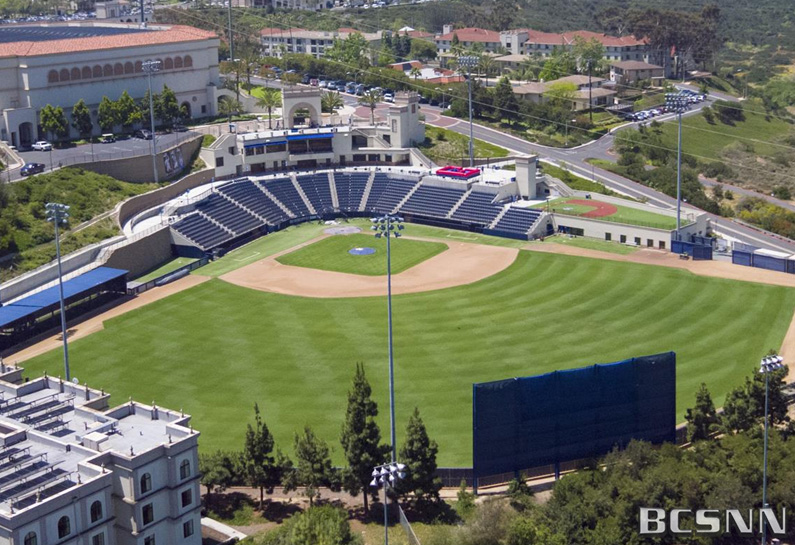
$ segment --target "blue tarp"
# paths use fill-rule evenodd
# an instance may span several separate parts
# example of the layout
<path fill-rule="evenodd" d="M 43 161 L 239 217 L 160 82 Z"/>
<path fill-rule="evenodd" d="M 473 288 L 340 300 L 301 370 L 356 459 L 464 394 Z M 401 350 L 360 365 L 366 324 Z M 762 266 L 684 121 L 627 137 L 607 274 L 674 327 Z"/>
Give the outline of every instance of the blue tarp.
<path fill-rule="evenodd" d="M 334 134 L 332 133 L 326 133 L 324 134 L 310 134 L 288 135 L 287 137 L 288 141 L 308 140 L 317 139 L 328 139 L 333 138 Z"/>
<path fill-rule="evenodd" d="M 0 327 L 6 326 L 26 316 L 34 315 L 43 309 L 59 304 L 59 289 L 57 285 L 7 305 L 0 307 Z M 100 267 L 63 283 L 63 287 L 65 300 L 92 290 L 98 286 L 126 275 L 129 271 L 107 267 Z"/>
<path fill-rule="evenodd" d="M 676 410 L 676 389 L 675 354 L 670 352 L 609 364 L 473 385 L 473 461 L 475 477 L 514 472 L 555 463 L 604 455 L 615 446 L 623 447 L 633 438 L 658 443 L 675 440 Z"/>

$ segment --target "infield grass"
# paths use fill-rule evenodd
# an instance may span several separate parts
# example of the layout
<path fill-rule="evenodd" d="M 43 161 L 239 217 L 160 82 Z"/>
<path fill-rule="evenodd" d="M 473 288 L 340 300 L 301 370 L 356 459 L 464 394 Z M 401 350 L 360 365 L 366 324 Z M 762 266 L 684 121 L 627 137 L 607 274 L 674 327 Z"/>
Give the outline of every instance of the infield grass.
<path fill-rule="evenodd" d="M 358 233 L 347 235 L 337 235 L 326 238 L 275 259 L 279 262 L 287 265 L 361 275 L 378 276 L 387 274 L 386 251 L 386 238 L 376 238 L 371 234 Z M 393 238 L 391 242 L 392 247 L 391 258 L 391 269 L 393 274 L 397 274 L 445 251 L 448 247 L 443 243 Z M 373 248 L 375 253 L 368 255 L 352 255 L 348 251 L 355 248 Z"/>
<path fill-rule="evenodd" d="M 566 369 L 672 350 L 678 353 L 677 408 L 680 422 L 700 383 L 707 383 L 718 406 L 728 391 L 743 382 L 770 348 L 779 348 L 795 307 L 795 289 L 697 276 L 679 269 L 522 251 L 513 265 L 497 275 L 466 286 L 393 297 L 398 441 L 413 407 L 419 407 L 431 437 L 438 441 L 440 466 L 471 465 L 471 383 Z M 73 373 L 91 386 L 108 390 L 117 404 L 130 397 L 191 413 L 204 450 L 241 448 L 247 421 L 251 422 L 256 401 L 279 446 L 292 455 L 293 433 L 308 424 L 333 447 L 334 462 L 343 462 L 339 439 L 348 391 L 357 361 L 363 362 L 381 412 L 378 417 L 383 437 L 388 437 L 386 297 L 342 299 L 311 299 L 250 290 L 215 279 L 105 322 L 105 329 L 70 344 Z M 56 350 L 24 363 L 29 376 L 62 373 L 62 353 Z M 296 231 L 264 237 L 294 236 Z"/>

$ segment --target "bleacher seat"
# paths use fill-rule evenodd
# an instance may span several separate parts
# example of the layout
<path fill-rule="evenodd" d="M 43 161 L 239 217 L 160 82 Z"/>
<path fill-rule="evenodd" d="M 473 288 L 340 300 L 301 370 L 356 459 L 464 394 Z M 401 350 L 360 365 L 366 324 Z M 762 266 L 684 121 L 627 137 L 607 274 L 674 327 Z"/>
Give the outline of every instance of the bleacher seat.
<path fill-rule="evenodd" d="M 352 173 L 335 173 L 334 177 L 340 211 L 353 212 L 359 211 L 361 202 L 370 174 L 369 172 L 354 172 Z"/>
<path fill-rule="evenodd" d="M 389 177 L 383 173 L 376 173 L 374 179 L 373 183 L 365 208 L 367 212 L 381 213 L 382 214 L 391 213 L 395 208 L 406 196 L 418 182 L 399 179 L 394 179 Z"/>
<path fill-rule="evenodd" d="M 214 194 L 201 202 L 197 207 L 200 213 L 217 222 L 233 232 L 237 236 L 247 233 L 262 225 L 262 221 L 231 201 L 218 194 Z"/>
<path fill-rule="evenodd" d="M 511 207 L 499 221 L 495 227 L 495 229 L 518 234 L 526 234 L 542 214 L 541 210 L 529 208 L 525 208 Z"/>
<path fill-rule="evenodd" d="M 300 195 L 289 178 L 282 178 L 280 179 L 270 180 L 259 182 L 283 204 L 292 211 L 295 216 L 299 217 L 309 217 L 311 214 Z"/>
<path fill-rule="evenodd" d="M 305 194 L 318 214 L 328 213 L 333 211 L 333 203 L 328 176 L 326 173 L 309 175 L 297 177 L 297 181 Z"/>
<path fill-rule="evenodd" d="M 220 192 L 249 209 L 272 225 L 277 225 L 289 219 L 288 215 L 262 191 L 251 181 L 246 180 L 242 181 L 237 181 L 223 186 L 219 188 Z"/>
<path fill-rule="evenodd" d="M 442 218 L 446 217 L 455 204 L 459 201 L 466 191 L 465 189 L 459 189 L 421 185 L 400 208 L 400 212 L 432 217 Z"/>
<path fill-rule="evenodd" d="M 216 225 L 206 218 L 198 214 L 193 214 L 173 224 L 172 228 L 183 235 L 203 249 L 210 249 L 232 238 L 231 234 Z"/>
<path fill-rule="evenodd" d="M 472 191 L 453 214 L 451 217 L 454 219 L 484 225 L 488 225 L 495 219 L 502 209 L 502 206 L 498 204 L 491 204 L 496 195 L 489 193 Z"/>

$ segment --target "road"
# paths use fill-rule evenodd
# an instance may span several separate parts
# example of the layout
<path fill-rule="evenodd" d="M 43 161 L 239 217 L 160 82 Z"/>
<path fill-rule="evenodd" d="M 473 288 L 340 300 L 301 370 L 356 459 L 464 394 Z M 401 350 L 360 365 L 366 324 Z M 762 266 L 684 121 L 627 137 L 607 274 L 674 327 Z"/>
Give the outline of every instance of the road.
<path fill-rule="evenodd" d="M 53 148 L 52 152 L 32 151 L 16 151 L 20 158 L 26 163 L 44 163 L 47 167 L 46 172 L 62 166 L 67 166 L 79 163 L 122 158 L 150 154 L 152 141 L 131 138 L 107 144 L 87 144 L 60 149 Z M 156 143 L 157 149 L 167 148 L 196 135 L 192 130 L 187 132 L 159 134 L 156 135 Z M 20 168 L 10 170 L 11 181 L 21 180 Z M 2 174 L 4 179 L 8 176 L 7 172 Z"/>

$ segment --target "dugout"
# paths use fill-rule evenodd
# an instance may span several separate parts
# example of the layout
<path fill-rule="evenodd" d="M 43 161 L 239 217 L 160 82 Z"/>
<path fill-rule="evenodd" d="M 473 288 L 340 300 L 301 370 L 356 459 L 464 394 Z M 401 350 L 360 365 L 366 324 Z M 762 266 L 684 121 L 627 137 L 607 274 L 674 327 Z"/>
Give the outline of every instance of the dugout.
<path fill-rule="evenodd" d="M 58 284 L 54 286 L 32 294 L 0 307 L 0 351 L 6 350 L 60 325 L 60 299 Z M 74 319 L 116 298 L 126 294 L 126 276 L 129 271 L 107 267 L 100 267 L 64 282 L 63 289 L 67 319 Z"/>

